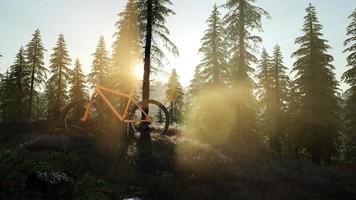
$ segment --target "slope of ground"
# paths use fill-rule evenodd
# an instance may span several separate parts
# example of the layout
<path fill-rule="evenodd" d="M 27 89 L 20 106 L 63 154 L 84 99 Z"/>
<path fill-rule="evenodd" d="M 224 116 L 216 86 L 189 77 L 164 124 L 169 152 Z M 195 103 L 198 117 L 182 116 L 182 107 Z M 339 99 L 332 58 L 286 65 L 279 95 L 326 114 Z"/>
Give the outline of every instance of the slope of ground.
<path fill-rule="evenodd" d="M 140 171 L 135 164 L 136 156 L 135 146 L 130 146 L 126 156 L 119 156 L 118 145 L 117 141 L 113 139 L 116 135 L 104 135 L 76 133 L 59 130 L 52 130 L 41 125 L 1 126 L 0 141 L 0 199 L 119 199 L 131 198 L 135 197 L 154 200 L 165 199 L 278 199 L 333 199 L 337 200 L 356 199 L 356 176 L 354 172 L 316 166 L 306 162 L 281 159 L 263 151 L 251 153 L 241 152 L 229 157 L 216 149 L 189 139 L 183 136 L 177 137 L 153 136 L 154 161 L 147 165 L 154 169 L 147 172 Z"/>

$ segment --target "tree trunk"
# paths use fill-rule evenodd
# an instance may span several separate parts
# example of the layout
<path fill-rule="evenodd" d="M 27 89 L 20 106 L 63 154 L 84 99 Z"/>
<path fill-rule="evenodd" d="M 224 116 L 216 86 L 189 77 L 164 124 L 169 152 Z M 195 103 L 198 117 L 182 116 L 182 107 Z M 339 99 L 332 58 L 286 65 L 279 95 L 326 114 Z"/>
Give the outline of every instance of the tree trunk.
<path fill-rule="evenodd" d="M 146 3 L 147 8 L 147 12 L 146 37 L 145 51 L 144 64 L 144 73 L 143 77 L 142 96 L 143 101 L 149 100 L 150 92 L 150 80 L 151 58 L 152 35 L 153 15 L 153 4 L 152 0 L 147 0 Z M 139 158 L 138 163 L 141 168 L 146 171 L 151 169 L 150 164 L 152 164 L 152 143 L 151 139 L 150 130 L 148 124 L 143 124 L 141 131 L 141 136 L 138 144 L 138 148 Z M 149 112 L 148 104 L 143 104 L 143 108 L 146 113 L 150 113 Z M 142 119 L 144 116 L 142 113 Z"/>
<path fill-rule="evenodd" d="M 150 80 L 151 59 L 151 53 L 152 39 L 152 35 L 153 15 L 153 9 L 152 0 L 147 0 L 147 16 L 146 35 L 145 53 L 144 64 L 144 71 L 143 82 L 142 97 L 144 101 L 149 100 Z M 146 107 L 146 104 L 144 108 L 146 113 L 149 111 L 147 105 Z"/>

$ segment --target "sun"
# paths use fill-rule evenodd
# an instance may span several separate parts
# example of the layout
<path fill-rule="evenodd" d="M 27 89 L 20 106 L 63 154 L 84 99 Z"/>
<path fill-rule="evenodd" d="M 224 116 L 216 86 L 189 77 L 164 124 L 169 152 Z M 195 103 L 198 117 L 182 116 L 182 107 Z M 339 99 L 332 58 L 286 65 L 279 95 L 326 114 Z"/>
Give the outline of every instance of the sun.
<path fill-rule="evenodd" d="M 144 71 L 144 67 L 143 63 L 139 63 L 135 65 L 135 78 L 139 80 L 142 80 L 143 79 Z"/>

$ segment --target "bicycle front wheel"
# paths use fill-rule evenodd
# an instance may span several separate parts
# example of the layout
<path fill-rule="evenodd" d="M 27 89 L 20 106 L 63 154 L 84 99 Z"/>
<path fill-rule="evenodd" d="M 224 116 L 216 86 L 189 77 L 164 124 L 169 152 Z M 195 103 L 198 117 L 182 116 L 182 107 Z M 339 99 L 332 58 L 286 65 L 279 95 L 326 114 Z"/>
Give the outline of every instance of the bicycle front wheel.
<path fill-rule="evenodd" d="M 67 129 L 83 129 L 91 131 L 97 130 L 100 126 L 101 122 L 101 116 L 100 111 L 95 103 L 92 104 L 89 114 L 89 117 L 87 121 L 83 122 L 81 119 L 84 115 L 88 101 L 84 99 L 70 103 L 67 107 L 66 107 L 63 113 L 61 120 L 63 127 Z"/>
<path fill-rule="evenodd" d="M 142 109 L 143 105 L 148 104 L 149 111 L 149 115 L 152 121 L 148 126 L 149 126 L 151 133 L 155 133 L 164 134 L 167 130 L 169 127 L 169 115 L 168 111 L 164 105 L 157 101 L 153 100 L 149 100 L 147 101 L 143 101 L 138 104 Z M 142 113 L 138 106 L 134 105 L 131 110 L 131 120 L 138 120 L 142 119 Z M 140 129 L 142 125 L 141 123 L 131 123 L 130 125 L 134 132 L 140 132 Z"/>

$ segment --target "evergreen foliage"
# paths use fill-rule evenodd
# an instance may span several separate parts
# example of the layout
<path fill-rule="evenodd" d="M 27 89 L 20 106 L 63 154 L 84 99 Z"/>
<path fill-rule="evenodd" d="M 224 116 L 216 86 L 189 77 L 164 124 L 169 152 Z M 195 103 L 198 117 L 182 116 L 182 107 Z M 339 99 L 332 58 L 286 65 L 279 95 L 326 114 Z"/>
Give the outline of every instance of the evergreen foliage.
<path fill-rule="evenodd" d="M 29 43 L 19 50 L 13 63 L 4 74 L 0 74 L 0 122 L 22 123 L 28 120 L 57 119 L 67 103 L 89 98 L 87 85 L 92 87 L 98 84 L 127 93 L 131 91 L 131 86 L 137 84 L 135 68 L 143 61 L 144 75 L 142 89 L 142 100 L 157 97 L 168 101 L 172 124 L 182 122 L 184 107 L 184 99 L 188 100 L 189 113 L 185 116 L 191 127 L 185 124 L 192 133 L 198 132 L 201 140 L 224 150 L 242 144 L 249 146 L 255 145 L 261 135 L 274 153 L 309 159 L 318 164 L 328 164 L 334 160 L 356 163 L 356 9 L 349 17 L 351 22 L 346 29 L 347 33 L 344 52 L 347 56 L 347 69 L 341 79 L 351 87 L 345 93 L 343 102 L 338 95 L 338 82 L 334 75 L 333 56 L 329 54 L 330 47 L 323 37 L 322 26 L 318 20 L 316 9 L 311 4 L 307 9 L 302 30 L 303 34 L 294 41 L 299 46 L 292 56 L 295 61 L 292 71 L 294 76 L 293 81 L 289 79 L 280 46 L 276 45 L 271 55 L 263 48 L 260 59 L 256 58 L 262 38 L 255 34 L 263 31 L 261 20 L 265 17 L 270 18 L 268 12 L 256 5 L 257 0 L 226 0 L 222 6 L 227 10 L 223 19 L 216 4 L 206 22 L 207 28 L 202 36 L 199 51 L 201 59 L 194 72 L 194 76 L 190 83 L 187 94 L 184 93 L 176 71 L 172 70 L 166 90 L 161 86 L 154 88 L 151 74 L 159 72 L 167 62 L 166 53 L 178 54 L 178 50 L 170 38 L 170 32 L 167 25 L 167 18 L 175 14 L 171 8 L 172 0 L 128 0 L 125 8 L 118 16 L 112 49 L 112 57 L 110 57 L 103 36 L 100 37 L 93 56 L 92 68 L 87 81 L 79 60 L 75 61 L 73 71 L 69 67 L 71 62 L 63 35 L 60 35 L 49 62 L 50 76 L 48 80 L 44 60 L 45 49 L 38 28 L 34 33 Z M 137 151 L 142 166 L 152 161 L 152 141 L 148 124 L 144 123 Z M 110 98 L 119 111 L 124 111 L 127 99 L 120 99 Z M 107 125 L 113 125 L 112 116 L 103 108 L 103 118 Z M 126 123 L 117 129 L 126 133 Z M 81 105 L 76 111 L 79 120 L 82 109 Z M 160 113 L 154 113 L 162 122 L 164 116 Z M 210 131 L 217 128 L 218 136 Z M 150 91 L 156 88 L 155 95 Z M 99 99 L 96 105 L 101 106 Z M 148 108 L 143 105 L 146 112 Z M 0 58 L 5 55 L 0 53 Z M 257 70 L 253 68 L 256 64 Z"/>
<path fill-rule="evenodd" d="M 272 60 L 265 48 L 263 48 L 257 69 L 257 73 L 256 78 L 258 79 L 257 88 L 257 96 L 260 109 L 260 128 L 263 133 L 267 134 L 267 137 L 271 136 L 270 135 L 271 130 L 271 126 L 273 122 L 271 110 L 272 108 L 272 86 L 273 88 L 272 81 Z"/>
<path fill-rule="evenodd" d="M 119 89 L 124 91 L 129 92 L 130 88 L 134 83 L 135 79 L 135 68 L 142 58 L 141 53 L 141 41 L 139 17 L 138 18 L 137 0 L 128 0 L 125 10 L 119 14 L 120 20 L 116 23 L 117 31 L 114 36 L 115 36 L 115 41 L 113 44 L 113 50 L 112 63 L 114 72 L 112 78 L 113 85 L 119 86 Z"/>
<path fill-rule="evenodd" d="M 173 126 L 173 123 L 177 123 L 181 122 L 182 116 L 182 112 L 184 103 L 183 98 L 184 100 L 184 95 L 183 88 L 178 79 L 178 76 L 175 69 L 173 69 L 170 77 L 168 83 L 166 93 L 166 100 L 169 102 L 170 106 L 170 110 L 169 108 L 170 113 L 171 123 Z"/>
<path fill-rule="evenodd" d="M 190 82 L 188 94 L 189 99 L 193 99 L 198 95 L 202 88 L 204 81 L 201 74 L 201 70 L 199 66 L 199 64 L 195 69 L 194 73 L 193 78 Z"/>
<path fill-rule="evenodd" d="M 170 0 L 138 0 L 138 4 L 140 27 L 142 40 L 142 44 L 144 44 L 144 69 L 142 89 L 142 99 L 145 101 L 149 100 L 150 96 L 150 73 L 156 71 L 163 66 L 162 59 L 166 56 L 160 47 L 160 43 L 167 50 L 174 54 L 178 54 L 178 50 L 177 48 L 168 37 L 169 31 L 166 26 L 166 17 L 175 14 L 172 10 L 165 6 L 168 4 L 172 4 Z M 152 144 L 150 130 L 146 124 L 143 129 L 141 138 L 138 144 L 139 145 L 138 152 L 139 157 L 138 161 L 143 168 L 147 169 L 151 168 L 146 163 L 152 163 Z M 145 112 L 149 113 L 148 105 L 142 105 Z"/>
<path fill-rule="evenodd" d="M 214 87 L 226 85 L 229 81 L 229 77 L 228 72 L 226 60 L 225 60 L 227 53 L 226 49 L 227 45 L 224 40 L 224 29 L 222 20 L 220 18 L 220 13 L 216 5 L 215 5 L 211 15 L 210 16 L 207 21 L 208 28 L 205 33 L 201 41 L 202 45 L 199 51 L 203 57 L 198 67 L 201 71 L 199 76 L 205 81 L 204 85 L 209 87 Z"/>
<path fill-rule="evenodd" d="M 24 53 L 24 49 L 22 46 L 16 56 L 15 62 L 10 68 L 5 77 L 3 81 L 2 87 L 1 96 L 2 101 L 1 108 L 3 115 L 3 120 L 10 122 L 20 122 L 25 120 L 26 115 L 25 110 L 28 97 L 28 84 L 25 82 L 28 74 L 26 74 L 26 62 Z"/>
<path fill-rule="evenodd" d="M 82 70 L 82 66 L 80 63 L 79 59 L 76 59 L 74 66 L 74 68 L 71 73 L 70 76 L 70 80 L 71 86 L 69 92 L 70 101 L 73 102 L 84 99 L 87 99 L 88 97 L 88 92 L 86 86 L 86 77 L 83 72 Z"/>
<path fill-rule="evenodd" d="M 270 141 L 270 145 L 272 149 L 278 153 L 282 153 L 283 148 L 285 140 L 285 133 L 287 129 L 286 124 L 286 117 L 288 97 L 289 92 L 288 88 L 289 84 L 289 77 L 286 72 L 287 68 L 288 67 L 284 67 L 282 54 L 279 45 L 276 45 L 274 48 L 273 56 L 271 64 L 271 76 L 272 80 L 271 85 L 272 83 L 271 94 L 271 108 L 270 113 L 272 122 L 271 126 Z"/>
<path fill-rule="evenodd" d="M 91 73 L 89 75 L 89 82 L 93 88 L 96 84 L 107 85 L 109 81 L 110 65 L 110 60 L 106 46 L 103 35 L 101 36 L 98 43 L 97 47 L 94 53 L 93 54 L 94 59 L 93 60 Z"/>
<path fill-rule="evenodd" d="M 342 79 L 343 81 L 350 85 L 350 87 L 347 92 L 348 93 L 346 101 L 345 115 L 346 139 L 346 160 L 356 163 L 356 8 L 348 18 L 352 20 L 350 24 L 347 28 L 347 37 L 348 37 L 345 41 L 344 45 L 347 47 L 344 52 L 348 53 L 347 60 L 347 66 L 350 68 L 343 74 Z"/>
<path fill-rule="evenodd" d="M 202 44 L 198 52 L 202 55 L 201 63 L 197 66 L 196 66 L 193 78 L 190 83 L 188 91 L 188 104 L 192 104 L 191 107 L 195 102 L 196 98 L 202 90 L 206 90 L 211 89 L 214 87 L 226 87 L 230 85 L 231 81 L 228 67 L 227 62 L 227 49 L 228 45 L 225 40 L 225 31 L 223 22 L 220 17 L 220 13 L 217 6 L 215 4 L 213 10 L 206 22 L 208 27 L 203 36 L 201 40 Z"/>
<path fill-rule="evenodd" d="M 32 40 L 26 45 L 25 55 L 27 64 L 27 68 L 26 70 L 29 74 L 28 81 L 25 82 L 29 82 L 29 95 L 28 112 L 27 114 L 29 119 L 33 118 L 33 113 L 32 113 L 34 105 L 33 103 L 36 95 L 38 94 L 38 89 L 42 86 L 45 81 L 47 77 L 47 70 L 44 66 L 44 52 L 46 51 L 44 47 L 43 46 L 39 29 L 38 29 L 34 32 Z"/>
<path fill-rule="evenodd" d="M 256 107 L 255 98 L 253 94 L 254 81 L 252 80 L 251 75 L 254 71 L 250 64 L 257 62 L 257 59 L 253 53 L 256 49 L 257 44 L 262 41 L 262 38 L 253 34 L 253 32 L 262 31 L 261 19 L 265 16 L 269 17 L 268 12 L 261 8 L 254 5 L 255 0 L 227 0 L 225 7 L 228 11 L 224 18 L 224 21 L 226 25 L 227 36 L 230 46 L 229 51 L 231 58 L 229 64 L 231 72 L 233 88 L 236 92 L 236 96 L 238 96 L 238 100 L 236 103 L 236 115 L 237 117 L 235 125 L 236 130 L 235 135 L 243 135 L 246 137 L 255 132 L 256 124 Z M 234 140 L 238 139 L 236 136 Z"/>
<path fill-rule="evenodd" d="M 69 81 L 71 71 L 69 67 L 71 60 L 68 54 L 68 52 L 64 38 L 64 34 L 60 34 L 56 45 L 53 49 L 53 53 L 51 54 L 50 65 L 51 76 L 47 84 L 48 90 L 48 112 L 50 118 L 59 118 L 61 111 L 65 106 L 68 99 L 67 89 Z"/>
<path fill-rule="evenodd" d="M 153 19 L 149 21 L 152 22 L 151 26 L 152 34 L 151 49 L 151 53 L 150 57 L 152 64 L 151 72 L 158 72 L 158 70 L 164 66 L 163 62 L 165 58 L 166 59 L 164 50 L 166 50 L 174 55 L 178 55 L 178 48 L 174 44 L 169 38 L 170 31 L 166 26 L 166 18 L 172 15 L 175 15 L 175 12 L 171 9 L 166 6 L 168 5 L 172 5 L 172 2 L 169 0 L 137 0 L 137 8 L 139 11 L 140 31 L 142 40 L 142 44 L 146 44 L 148 31 L 147 26 L 149 19 L 147 18 Z M 153 9 L 149 9 L 150 6 Z"/>
<path fill-rule="evenodd" d="M 8 84 L 10 84 L 10 91 L 5 92 L 6 98 L 10 101 L 8 106 L 8 112 L 11 116 L 8 120 L 15 121 L 23 121 L 25 118 L 25 110 L 28 97 L 28 83 L 26 78 L 28 75 L 25 70 L 26 70 L 26 62 L 24 53 L 24 49 L 22 46 L 16 56 L 16 59 L 14 63 L 10 68 L 9 80 Z"/>
<path fill-rule="evenodd" d="M 306 10 L 305 22 L 302 30 L 305 34 L 294 41 L 301 47 L 292 55 L 298 60 L 294 64 L 293 71 L 297 72 L 295 81 L 299 94 L 301 95 L 300 114 L 302 118 L 298 120 L 300 123 L 300 130 L 299 134 L 302 141 L 303 147 L 312 160 L 316 163 L 324 162 L 329 163 L 338 153 L 337 143 L 339 127 L 339 117 L 338 113 L 339 109 L 338 102 L 336 95 L 338 83 L 335 78 L 334 67 L 331 63 L 334 58 L 326 52 L 331 48 L 327 44 L 326 40 L 322 38 L 323 34 L 321 33 L 322 27 L 318 20 L 316 10 L 314 6 L 310 5 Z"/>
<path fill-rule="evenodd" d="M 259 64 L 257 68 L 258 72 L 257 76 L 258 80 L 257 91 L 257 96 L 262 107 L 264 111 L 264 113 L 269 113 L 271 108 L 272 85 L 272 63 L 271 58 L 268 54 L 265 48 L 262 51 L 261 58 L 259 62 Z M 265 118 L 267 117 L 263 117 L 261 118 Z"/>

